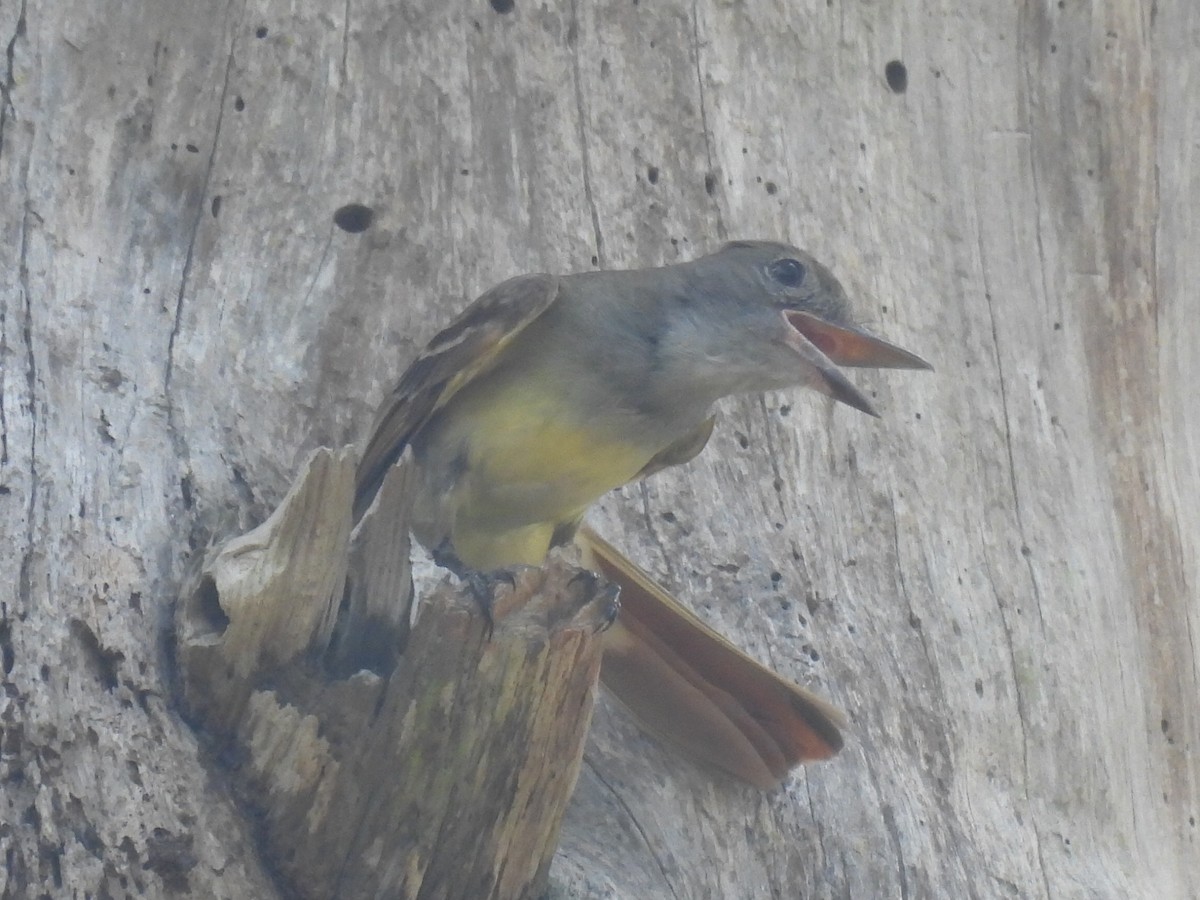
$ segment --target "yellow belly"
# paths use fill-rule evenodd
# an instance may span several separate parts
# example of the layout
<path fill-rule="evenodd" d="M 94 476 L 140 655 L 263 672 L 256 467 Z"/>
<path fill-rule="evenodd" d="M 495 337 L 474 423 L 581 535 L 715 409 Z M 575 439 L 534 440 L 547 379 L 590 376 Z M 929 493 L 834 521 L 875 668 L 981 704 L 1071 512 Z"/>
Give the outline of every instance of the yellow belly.
<path fill-rule="evenodd" d="M 653 455 L 655 450 L 618 438 L 589 423 L 578 423 L 575 410 L 564 410 L 556 399 L 526 385 L 519 391 L 491 391 L 465 399 L 450 412 L 441 445 L 459 448 L 465 463 L 448 498 L 451 511 L 451 539 L 459 559 L 474 568 L 489 569 L 518 563 L 536 565 L 544 558 L 556 526 L 578 520 L 589 505 L 604 493 L 633 479 Z"/>
<path fill-rule="evenodd" d="M 501 421 L 485 421 L 483 431 L 476 432 L 470 454 L 470 467 L 485 494 L 507 497 L 514 513 L 522 518 L 557 518 L 560 514 L 588 505 L 604 493 L 629 481 L 645 465 L 650 455 L 645 450 L 596 432 L 588 427 L 543 419 L 506 416 Z M 530 507 L 528 513 L 520 512 L 527 503 Z"/>

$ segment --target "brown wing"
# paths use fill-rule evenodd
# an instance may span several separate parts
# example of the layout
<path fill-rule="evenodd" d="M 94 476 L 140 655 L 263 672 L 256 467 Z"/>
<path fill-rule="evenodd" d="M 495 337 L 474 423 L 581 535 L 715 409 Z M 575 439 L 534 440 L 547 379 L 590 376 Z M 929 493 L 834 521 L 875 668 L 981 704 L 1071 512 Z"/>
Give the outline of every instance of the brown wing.
<path fill-rule="evenodd" d="M 354 513 L 357 520 L 371 503 L 388 470 L 399 457 L 415 432 L 462 387 L 490 367 L 500 352 L 519 333 L 546 310 L 558 295 L 559 279 L 546 273 L 514 277 L 484 293 L 450 324 L 433 338 L 418 358 L 413 362 L 381 405 L 357 470 Z"/>

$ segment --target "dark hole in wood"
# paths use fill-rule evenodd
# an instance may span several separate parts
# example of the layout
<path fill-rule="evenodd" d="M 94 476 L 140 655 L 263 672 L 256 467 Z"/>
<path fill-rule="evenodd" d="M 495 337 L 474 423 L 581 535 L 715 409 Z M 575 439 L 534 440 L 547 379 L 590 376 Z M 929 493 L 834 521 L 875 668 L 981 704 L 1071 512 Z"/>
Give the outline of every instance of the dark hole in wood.
<path fill-rule="evenodd" d="M 210 577 L 203 577 L 193 599 L 193 607 L 197 615 L 211 631 L 219 635 L 227 629 L 230 623 L 230 619 L 221 606 L 217 587 L 214 580 Z"/>
<path fill-rule="evenodd" d="M 335 211 L 333 219 L 335 224 L 344 231 L 351 233 L 360 233 L 369 228 L 373 222 L 375 212 L 369 207 L 355 202 L 344 206 Z"/>

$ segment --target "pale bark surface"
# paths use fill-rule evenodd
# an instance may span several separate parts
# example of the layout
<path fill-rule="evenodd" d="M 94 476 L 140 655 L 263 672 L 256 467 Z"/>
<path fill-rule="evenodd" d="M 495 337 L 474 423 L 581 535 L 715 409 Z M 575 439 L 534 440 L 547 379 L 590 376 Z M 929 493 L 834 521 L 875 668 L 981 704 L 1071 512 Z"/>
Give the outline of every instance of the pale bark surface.
<path fill-rule="evenodd" d="M 796 392 L 730 402 L 709 448 L 695 463 L 605 499 L 594 523 L 749 651 L 841 704 L 852 722 L 846 751 L 765 796 L 701 772 L 653 743 L 602 695 L 552 880 L 559 897 L 1194 897 L 1200 880 L 1200 601 L 1200 360 L 1200 165 L 1200 9 L 1193 3 L 786 2 L 525 2 L 503 15 L 486 3 L 167 3 L 0 0 L 0 573 L 0 840 L 0 897 L 275 897 L 279 891 L 222 779 L 172 705 L 171 608 L 188 568 L 206 547 L 265 519 L 312 448 L 360 439 L 384 390 L 438 326 L 481 290 L 516 272 L 644 265 L 694 256 L 730 237 L 790 238 L 835 268 L 874 331 L 931 359 L 937 373 L 854 373 L 886 414 L 881 423 Z M 354 236 L 331 225 L 332 211 L 351 201 L 375 208 L 374 227 Z M 891 59 L 907 66 L 902 93 L 884 75 Z"/>

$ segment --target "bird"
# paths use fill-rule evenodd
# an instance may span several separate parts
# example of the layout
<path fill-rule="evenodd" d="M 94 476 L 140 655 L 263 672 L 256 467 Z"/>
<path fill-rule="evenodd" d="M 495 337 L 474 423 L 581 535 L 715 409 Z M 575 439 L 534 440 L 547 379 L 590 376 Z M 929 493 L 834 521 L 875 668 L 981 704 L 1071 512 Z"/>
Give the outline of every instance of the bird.
<path fill-rule="evenodd" d="M 400 454 L 410 448 L 416 469 L 411 530 L 424 546 L 463 571 L 483 573 L 542 563 L 551 548 L 574 541 L 584 565 L 620 587 L 620 613 L 605 634 L 601 681 L 647 730 L 697 761 L 765 790 L 774 787 L 799 763 L 830 758 L 843 747 L 844 715 L 833 705 L 752 659 L 702 620 L 582 521 L 589 507 L 608 491 L 689 461 L 704 449 L 715 426 L 714 403 L 733 395 L 804 386 L 875 417 L 879 413 L 838 367 L 929 369 L 927 361 L 854 325 L 847 295 L 831 271 L 809 254 L 782 242 L 740 239 L 690 261 L 649 268 L 516 276 L 486 291 L 428 343 L 381 404 L 358 464 L 353 515 L 361 519 Z"/>

